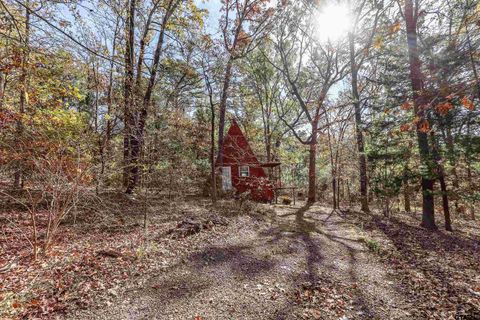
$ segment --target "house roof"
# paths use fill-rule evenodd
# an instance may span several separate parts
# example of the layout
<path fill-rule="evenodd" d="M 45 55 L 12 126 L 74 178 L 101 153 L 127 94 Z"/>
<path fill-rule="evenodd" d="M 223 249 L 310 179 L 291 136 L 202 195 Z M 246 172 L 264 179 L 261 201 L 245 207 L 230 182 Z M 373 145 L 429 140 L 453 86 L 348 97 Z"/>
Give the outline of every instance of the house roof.
<path fill-rule="evenodd" d="M 260 164 L 238 124 L 233 118 L 231 121 L 231 125 L 224 140 L 223 164 L 252 165 L 256 165 L 260 166 Z M 216 165 L 218 165 L 218 158 Z"/>
<path fill-rule="evenodd" d="M 276 167 L 281 165 L 281 162 L 264 162 L 266 163 L 261 163 L 261 166 L 264 167 L 271 168 Z"/>

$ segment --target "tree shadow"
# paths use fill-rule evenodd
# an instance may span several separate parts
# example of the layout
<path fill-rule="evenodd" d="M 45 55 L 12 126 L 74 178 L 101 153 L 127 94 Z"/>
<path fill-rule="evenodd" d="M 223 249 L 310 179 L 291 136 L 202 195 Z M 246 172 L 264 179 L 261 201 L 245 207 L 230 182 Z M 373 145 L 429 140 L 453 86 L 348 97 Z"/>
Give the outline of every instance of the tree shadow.
<path fill-rule="evenodd" d="M 378 229 L 379 229 L 389 238 L 390 238 L 399 251 L 409 253 L 411 247 L 418 247 L 426 251 L 445 251 L 468 256 L 480 256 L 480 240 L 468 238 L 466 239 L 452 233 L 446 233 L 440 230 L 434 231 L 430 231 L 417 226 L 413 226 L 394 217 L 390 217 L 387 224 L 382 217 L 375 216 L 372 221 Z"/>
<path fill-rule="evenodd" d="M 356 254 L 358 250 L 350 246 L 347 242 L 357 242 L 358 240 L 346 238 L 326 233 L 319 229 L 315 221 L 321 222 L 323 220 L 307 221 L 306 214 L 313 206 L 307 203 L 293 214 L 283 215 L 279 217 L 295 215 L 294 224 L 295 228 L 292 228 L 295 232 L 288 237 L 300 239 L 303 243 L 306 250 L 306 274 L 294 280 L 298 283 L 305 283 L 313 285 L 322 282 L 322 276 L 316 272 L 320 272 L 319 267 L 328 268 L 323 264 L 324 260 L 321 249 L 319 245 L 320 239 L 314 239 L 312 235 L 317 234 L 322 235 L 346 248 L 348 253 L 348 262 L 349 268 L 348 273 L 351 283 L 358 283 L 359 279 L 355 268 L 357 261 Z M 355 298 L 355 305 L 365 314 L 366 318 L 370 319 L 377 316 L 364 298 L 363 292 L 358 288 L 353 291 Z M 286 305 L 283 309 L 278 311 L 273 319 L 287 319 L 292 310 L 292 305 Z M 271 235 L 275 237 L 270 241 L 277 241 L 282 237 L 282 233 L 270 229 Z M 325 223 L 334 213 L 339 213 L 341 218 L 344 213 L 333 210 L 323 222 Z"/>
<path fill-rule="evenodd" d="M 254 278 L 263 273 L 267 272 L 275 267 L 276 263 L 270 259 L 260 259 L 247 251 L 253 248 L 250 246 L 227 246 L 221 247 L 211 246 L 197 253 L 192 254 L 188 259 L 192 266 L 198 270 L 218 267 L 221 265 L 229 270 L 237 276 L 248 278 Z"/>
<path fill-rule="evenodd" d="M 168 272 L 168 278 L 162 276 L 158 277 L 153 277 L 149 282 L 155 284 L 150 288 L 146 288 L 149 296 L 156 301 L 160 301 L 164 304 L 181 299 L 194 299 L 199 296 L 202 292 L 216 287 L 222 291 L 222 281 L 229 281 L 230 275 L 234 279 L 253 279 L 272 270 L 276 264 L 273 260 L 259 258 L 248 252 L 254 247 L 246 245 L 241 246 L 226 246 L 222 247 L 210 246 L 199 252 L 193 253 L 187 258 L 188 264 L 187 272 Z M 171 270 L 183 269 L 185 266 L 179 263 L 168 268 Z M 223 273 L 221 276 L 217 272 Z"/>
<path fill-rule="evenodd" d="M 314 222 L 306 221 L 304 216 L 307 211 L 311 208 L 311 204 L 306 204 L 297 211 L 295 215 L 295 223 L 297 227 L 297 233 L 301 240 L 304 242 L 307 253 L 306 261 L 307 267 L 307 280 L 312 283 L 316 282 L 318 280 L 318 276 L 315 269 L 322 261 L 322 256 L 318 244 L 311 238 L 311 233 L 317 231 L 317 229 Z"/>
<path fill-rule="evenodd" d="M 196 296 L 200 292 L 206 290 L 212 286 L 211 282 L 206 279 L 199 278 L 198 275 L 193 274 L 188 276 L 182 275 L 180 279 L 178 277 L 174 277 L 161 281 L 161 284 L 157 281 L 151 281 L 154 283 L 149 290 L 151 296 L 156 300 L 160 301 L 164 304 L 170 301 L 173 301 L 184 298 L 188 298 Z"/>
<path fill-rule="evenodd" d="M 381 217 L 377 216 L 372 219 L 372 223 L 391 241 L 399 254 L 399 258 L 408 266 L 408 270 L 400 270 L 407 273 L 411 270 L 421 271 L 424 277 L 441 297 L 441 301 L 447 300 L 454 305 L 470 305 L 472 294 L 457 279 L 457 273 L 462 272 L 468 268 L 480 273 L 480 265 L 477 260 L 480 255 L 480 241 L 472 239 L 464 239 L 451 233 L 445 233 L 439 230 L 435 231 L 426 230 L 418 226 L 413 226 L 392 216 L 387 222 Z M 450 261 L 455 261 L 455 268 L 450 267 Z M 407 287 L 413 284 L 407 282 Z"/>

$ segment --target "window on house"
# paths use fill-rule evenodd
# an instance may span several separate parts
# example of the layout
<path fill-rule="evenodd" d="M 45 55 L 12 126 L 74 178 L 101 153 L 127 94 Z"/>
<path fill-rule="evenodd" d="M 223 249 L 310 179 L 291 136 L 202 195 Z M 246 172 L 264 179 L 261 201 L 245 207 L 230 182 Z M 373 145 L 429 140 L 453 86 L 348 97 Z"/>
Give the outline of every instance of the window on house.
<path fill-rule="evenodd" d="M 248 177 L 250 176 L 249 167 L 250 166 L 240 166 L 239 169 L 239 176 L 242 177 Z"/>

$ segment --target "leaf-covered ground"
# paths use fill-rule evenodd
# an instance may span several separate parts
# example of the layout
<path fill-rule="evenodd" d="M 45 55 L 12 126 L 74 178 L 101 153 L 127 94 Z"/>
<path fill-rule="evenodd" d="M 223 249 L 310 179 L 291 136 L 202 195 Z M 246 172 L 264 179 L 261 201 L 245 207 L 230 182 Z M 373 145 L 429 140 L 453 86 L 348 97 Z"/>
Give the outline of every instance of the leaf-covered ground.
<path fill-rule="evenodd" d="M 439 223 L 440 230 L 435 232 L 425 230 L 419 227 L 419 216 L 406 214 L 391 218 L 387 218 L 379 216 L 367 216 L 359 214 L 351 214 L 347 216 L 357 224 L 363 225 L 377 243 L 381 243 L 379 255 L 384 264 L 394 271 L 395 278 L 401 285 L 409 300 L 416 301 L 416 307 L 412 310 L 416 318 L 447 319 L 457 315 L 473 316 L 472 319 L 480 319 L 480 247 L 479 226 L 478 222 L 456 219 L 454 232 L 447 232 L 442 230 Z"/>
<path fill-rule="evenodd" d="M 376 214 L 366 215 L 354 211 L 342 213 L 323 206 L 270 206 L 222 202 L 214 209 L 204 198 L 178 202 L 158 201 L 143 207 L 134 201 L 113 199 L 106 205 L 96 206 L 79 214 L 76 223 L 68 221 L 63 225 L 57 243 L 46 258 L 31 262 L 29 243 L 22 235 L 29 227 L 28 218 L 16 219 L 17 212 L 1 213 L 0 266 L 15 257 L 19 258 L 17 264 L 6 273 L 0 273 L 0 318 L 141 319 L 263 319 L 448 319 L 460 314 L 475 315 L 480 309 L 480 263 L 479 224 L 458 219 L 454 232 L 428 232 L 418 227 L 418 216 L 401 214 L 388 219 Z M 143 213 L 148 208 L 148 228 L 143 229 Z"/>

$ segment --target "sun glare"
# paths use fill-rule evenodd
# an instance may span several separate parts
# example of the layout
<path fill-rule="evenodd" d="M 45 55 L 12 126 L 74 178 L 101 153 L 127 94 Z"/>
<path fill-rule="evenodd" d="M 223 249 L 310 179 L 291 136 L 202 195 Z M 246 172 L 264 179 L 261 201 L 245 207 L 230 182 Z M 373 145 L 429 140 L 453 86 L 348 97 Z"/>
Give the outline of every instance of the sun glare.
<path fill-rule="evenodd" d="M 352 24 L 351 14 L 348 5 L 344 3 L 338 3 L 335 1 L 319 8 L 314 17 L 315 21 L 314 21 L 317 31 L 318 37 L 320 41 L 328 41 L 335 42 L 345 37 L 350 29 Z"/>

